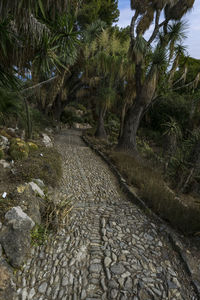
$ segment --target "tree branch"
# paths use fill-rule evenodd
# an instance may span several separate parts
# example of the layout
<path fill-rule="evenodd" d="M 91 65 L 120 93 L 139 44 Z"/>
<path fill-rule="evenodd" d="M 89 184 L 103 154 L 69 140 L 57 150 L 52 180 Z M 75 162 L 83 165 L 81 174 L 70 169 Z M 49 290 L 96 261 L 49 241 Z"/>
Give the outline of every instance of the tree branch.
<path fill-rule="evenodd" d="M 135 29 L 135 23 L 139 14 L 137 10 L 136 9 L 134 16 L 132 18 L 130 28 L 130 35 L 131 41 L 134 41 L 135 39 L 135 31 L 134 33 Z"/>
<path fill-rule="evenodd" d="M 159 10 L 156 11 L 156 15 L 155 24 L 154 30 L 152 34 L 147 43 L 149 45 L 151 44 L 154 39 L 155 39 L 157 34 L 159 30 L 159 23 L 161 12 L 160 8 Z"/>
<path fill-rule="evenodd" d="M 49 79 L 45 81 L 39 83 L 33 86 L 27 88 L 23 90 L 22 91 L 22 92 L 26 92 L 26 91 L 34 89 L 43 85 L 51 81 L 52 81 L 58 77 L 59 76 L 55 76 L 55 77 Z"/>

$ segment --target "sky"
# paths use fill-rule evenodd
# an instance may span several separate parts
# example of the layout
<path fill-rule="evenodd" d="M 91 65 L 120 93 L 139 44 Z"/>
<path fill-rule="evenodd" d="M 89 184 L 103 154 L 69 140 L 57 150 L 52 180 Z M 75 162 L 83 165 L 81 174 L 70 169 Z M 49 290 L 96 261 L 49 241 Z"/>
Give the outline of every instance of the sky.
<path fill-rule="evenodd" d="M 184 20 L 187 20 L 189 27 L 187 31 L 187 37 L 188 37 L 184 42 L 184 43 L 187 47 L 188 54 L 192 57 L 199 59 L 200 59 L 200 0 L 195 0 L 195 4 L 193 8 L 184 18 Z M 131 20 L 133 13 L 130 8 L 130 0 L 118 0 L 119 3 L 120 15 L 118 23 L 119 28 L 120 27 L 125 27 L 129 25 L 130 25 Z"/>

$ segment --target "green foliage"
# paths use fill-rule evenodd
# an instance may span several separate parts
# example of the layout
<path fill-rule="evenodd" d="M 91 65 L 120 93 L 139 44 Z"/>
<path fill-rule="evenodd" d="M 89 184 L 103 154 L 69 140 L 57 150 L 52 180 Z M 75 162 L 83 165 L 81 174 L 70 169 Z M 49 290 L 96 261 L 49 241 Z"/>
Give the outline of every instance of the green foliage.
<path fill-rule="evenodd" d="M 119 14 L 118 5 L 118 1 L 116 0 L 109 0 L 111 1 L 103 0 L 88 0 L 84 1 L 81 7 L 81 9 L 78 15 L 78 20 L 81 26 L 84 27 L 88 24 L 90 24 L 94 22 L 99 19 L 102 21 L 104 21 L 107 25 L 111 25 L 118 20 Z"/>
<path fill-rule="evenodd" d="M 61 116 L 61 121 L 64 123 L 66 123 L 70 125 L 70 126 L 74 125 L 72 124 L 76 122 L 79 123 L 83 123 L 83 121 L 82 117 L 77 115 L 76 110 L 74 107 L 66 107 L 63 112 Z"/>
<path fill-rule="evenodd" d="M 34 226 L 34 227 L 31 232 L 31 244 L 34 246 L 39 246 L 44 244 L 48 237 L 48 233 L 44 225 L 38 225 Z"/>
<path fill-rule="evenodd" d="M 0 148 L 0 160 L 4 158 L 4 153 L 3 149 Z"/>
<path fill-rule="evenodd" d="M 11 143 L 9 151 L 11 156 L 14 160 L 23 160 L 28 158 L 29 152 L 29 148 L 27 144 L 23 141 L 19 139 L 14 139 L 10 141 L 12 142 Z"/>
<path fill-rule="evenodd" d="M 188 127 L 189 112 L 190 102 L 184 97 L 176 93 L 171 94 L 161 98 L 156 105 L 152 107 L 149 113 L 150 115 L 151 128 L 156 131 L 163 132 L 164 129 L 162 125 L 163 123 L 167 123 L 169 119 L 169 116 L 175 120 L 183 130 L 183 131 L 187 129 Z"/>

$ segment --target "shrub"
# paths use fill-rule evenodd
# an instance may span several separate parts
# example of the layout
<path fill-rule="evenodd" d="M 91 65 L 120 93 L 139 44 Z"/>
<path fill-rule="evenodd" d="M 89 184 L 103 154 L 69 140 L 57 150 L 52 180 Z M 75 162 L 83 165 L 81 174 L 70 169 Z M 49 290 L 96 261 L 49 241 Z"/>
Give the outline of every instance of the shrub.
<path fill-rule="evenodd" d="M 4 156 L 4 152 L 0 147 L 0 161 Z"/>
<path fill-rule="evenodd" d="M 38 147 L 35 143 L 31 142 L 27 142 L 28 148 L 29 146 L 29 151 L 33 151 L 38 150 Z"/>
<path fill-rule="evenodd" d="M 11 156 L 14 160 L 18 160 L 27 159 L 28 157 L 29 152 L 29 148 L 27 144 L 22 140 L 18 138 L 16 139 L 11 140 L 10 150 L 10 154 Z"/>

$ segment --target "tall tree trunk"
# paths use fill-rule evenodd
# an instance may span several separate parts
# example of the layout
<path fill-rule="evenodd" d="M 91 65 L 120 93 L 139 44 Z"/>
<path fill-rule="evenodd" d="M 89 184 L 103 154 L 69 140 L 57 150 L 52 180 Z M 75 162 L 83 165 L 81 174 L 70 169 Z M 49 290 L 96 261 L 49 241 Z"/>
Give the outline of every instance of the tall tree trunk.
<path fill-rule="evenodd" d="M 125 117 L 124 124 L 124 129 L 122 135 L 119 140 L 117 147 L 117 150 L 129 152 L 133 152 L 133 153 L 137 152 L 136 136 L 139 125 L 140 124 L 141 116 L 145 107 L 145 106 L 144 102 L 143 104 L 138 101 L 135 101 L 135 102 L 128 110 Z"/>
<path fill-rule="evenodd" d="M 127 106 L 127 102 L 124 102 L 121 113 L 120 128 L 119 134 L 119 138 L 121 138 L 123 133 L 124 127 L 124 123 L 125 117 Z"/>
<path fill-rule="evenodd" d="M 28 139 L 32 138 L 32 127 L 30 113 L 27 100 L 28 99 L 24 98 L 25 109 L 26 113 L 26 119 L 27 127 L 26 138 Z"/>
<path fill-rule="evenodd" d="M 100 139 L 107 139 L 107 136 L 104 125 L 104 119 L 106 111 L 106 109 L 102 107 L 101 106 L 99 113 L 98 121 L 97 126 L 96 133 L 95 131 L 95 136 Z"/>
<path fill-rule="evenodd" d="M 60 75 L 58 75 L 58 77 L 56 81 L 55 82 L 55 86 L 53 86 L 53 90 L 52 94 L 49 95 L 50 99 L 50 100 L 47 106 L 46 107 L 45 112 L 46 110 L 46 114 L 48 114 L 56 99 L 56 98 L 60 91 L 64 83 L 65 77 L 68 71 L 68 69 L 64 69 L 63 73 Z"/>
<path fill-rule="evenodd" d="M 62 111 L 61 95 L 61 94 L 60 92 L 58 96 L 57 94 L 56 102 L 55 102 L 54 117 L 59 123 L 60 121 L 60 119 Z"/>

